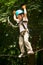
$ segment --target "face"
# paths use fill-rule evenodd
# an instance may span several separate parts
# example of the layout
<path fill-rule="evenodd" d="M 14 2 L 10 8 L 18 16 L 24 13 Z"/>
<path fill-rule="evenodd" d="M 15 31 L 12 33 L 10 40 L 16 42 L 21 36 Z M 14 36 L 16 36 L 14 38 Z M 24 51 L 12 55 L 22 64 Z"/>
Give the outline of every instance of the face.
<path fill-rule="evenodd" d="M 21 14 L 16 17 L 21 21 L 23 18 L 23 14 Z"/>

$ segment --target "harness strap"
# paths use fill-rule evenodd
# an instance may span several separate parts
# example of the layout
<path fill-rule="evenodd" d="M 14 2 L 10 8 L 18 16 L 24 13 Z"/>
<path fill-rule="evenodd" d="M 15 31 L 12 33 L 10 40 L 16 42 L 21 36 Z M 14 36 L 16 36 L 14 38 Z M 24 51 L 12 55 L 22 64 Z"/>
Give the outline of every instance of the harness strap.
<path fill-rule="evenodd" d="M 25 30 L 26 28 L 23 23 L 24 21 L 23 22 L 19 22 L 18 25 L 21 23 L 21 24 Z M 25 22 L 26 22 L 26 21 L 25 20 Z"/>
<path fill-rule="evenodd" d="M 21 23 L 24 28 L 25 30 L 26 28 L 23 23 L 24 22 Z"/>

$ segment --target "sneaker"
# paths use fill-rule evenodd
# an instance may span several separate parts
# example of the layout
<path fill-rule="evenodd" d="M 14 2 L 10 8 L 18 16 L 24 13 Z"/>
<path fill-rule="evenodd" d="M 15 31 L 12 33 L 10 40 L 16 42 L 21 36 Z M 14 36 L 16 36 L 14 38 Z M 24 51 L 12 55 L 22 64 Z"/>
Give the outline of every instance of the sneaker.
<path fill-rule="evenodd" d="M 32 51 L 28 51 L 27 54 L 34 54 L 34 52 Z"/>
<path fill-rule="evenodd" d="M 22 53 L 18 56 L 19 58 L 23 57 L 24 54 Z"/>

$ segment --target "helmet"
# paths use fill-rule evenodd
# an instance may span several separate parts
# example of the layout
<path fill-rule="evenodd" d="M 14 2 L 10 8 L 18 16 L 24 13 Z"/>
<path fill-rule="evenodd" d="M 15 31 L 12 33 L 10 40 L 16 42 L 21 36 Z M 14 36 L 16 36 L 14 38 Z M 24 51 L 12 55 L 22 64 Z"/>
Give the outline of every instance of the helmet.
<path fill-rule="evenodd" d="M 23 13 L 23 10 L 17 10 L 15 14 L 16 14 L 17 17 L 18 15 Z"/>

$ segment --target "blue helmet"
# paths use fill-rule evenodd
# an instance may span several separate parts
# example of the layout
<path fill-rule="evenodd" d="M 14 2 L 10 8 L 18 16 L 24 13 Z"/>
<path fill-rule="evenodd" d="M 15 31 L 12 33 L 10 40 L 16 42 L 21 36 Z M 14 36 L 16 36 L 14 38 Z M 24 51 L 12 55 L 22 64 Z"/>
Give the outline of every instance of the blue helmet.
<path fill-rule="evenodd" d="M 15 14 L 16 14 L 17 17 L 18 15 L 23 13 L 23 10 L 17 10 Z"/>

